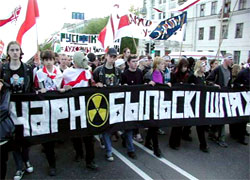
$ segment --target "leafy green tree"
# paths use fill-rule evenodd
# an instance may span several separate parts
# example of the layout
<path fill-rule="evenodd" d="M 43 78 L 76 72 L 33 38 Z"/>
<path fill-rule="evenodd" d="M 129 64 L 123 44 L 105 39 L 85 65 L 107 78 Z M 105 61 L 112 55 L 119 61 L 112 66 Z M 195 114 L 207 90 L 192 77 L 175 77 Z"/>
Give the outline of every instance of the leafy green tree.
<path fill-rule="evenodd" d="M 123 37 L 121 40 L 120 53 L 120 54 L 124 53 L 122 52 L 124 48 L 129 48 L 131 50 L 131 54 L 135 54 L 137 53 L 136 50 L 137 52 L 136 48 L 137 47 L 138 45 L 138 39 L 136 39 L 134 38 L 134 40 L 133 39 L 133 38 L 127 37 Z M 135 43 L 135 44 L 134 43 L 134 41 L 135 40 Z M 135 48 L 135 45 L 136 44 L 136 46 Z"/>
<path fill-rule="evenodd" d="M 134 38 L 134 41 L 133 38 L 129 37 L 123 37 L 121 41 L 120 53 L 124 53 L 122 52 L 124 48 L 129 48 L 131 50 L 131 54 L 135 54 L 137 53 L 137 49 L 136 49 L 138 45 L 138 39 Z M 139 16 L 140 12 L 140 9 L 138 8 L 136 8 L 132 5 L 129 10 L 129 12 L 130 12 L 136 15 L 137 16 Z"/>
<path fill-rule="evenodd" d="M 140 14 L 140 9 L 139 8 L 135 8 L 133 4 L 132 6 L 130 6 L 129 12 L 130 12 L 136 15 L 137 16 L 141 15 Z"/>
<path fill-rule="evenodd" d="M 81 33 L 86 34 L 99 34 L 101 31 L 106 25 L 109 17 L 104 17 L 106 18 L 98 18 L 89 20 L 85 26 L 84 27 Z"/>
<path fill-rule="evenodd" d="M 49 50 L 53 50 L 52 43 L 51 41 L 50 43 L 42 44 L 39 45 L 39 49 L 40 51 Z"/>

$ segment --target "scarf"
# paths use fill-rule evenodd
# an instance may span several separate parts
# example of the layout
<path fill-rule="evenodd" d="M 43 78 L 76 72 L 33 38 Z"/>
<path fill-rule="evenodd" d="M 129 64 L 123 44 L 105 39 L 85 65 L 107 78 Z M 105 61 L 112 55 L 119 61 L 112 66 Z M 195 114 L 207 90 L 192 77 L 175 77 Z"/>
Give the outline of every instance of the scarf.
<path fill-rule="evenodd" d="M 43 71 L 46 75 L 47 74 L 48 77 L 52 79 L 54 79 L 56 77 L 57 73 L 56 67 L 55 69 L 53 66 L 53 70 L 54 69 L 52 73 L 50 73 L 48 72 L 46 67 L 44 65 L 43 70 Z"/>

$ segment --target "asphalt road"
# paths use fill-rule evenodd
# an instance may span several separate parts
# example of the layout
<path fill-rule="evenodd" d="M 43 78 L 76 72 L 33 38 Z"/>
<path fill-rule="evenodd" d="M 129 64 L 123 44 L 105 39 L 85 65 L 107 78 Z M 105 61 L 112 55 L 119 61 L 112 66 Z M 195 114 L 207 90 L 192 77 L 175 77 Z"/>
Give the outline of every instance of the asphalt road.
<path fill-rule="evenodd" d="M 24 179 L 163 179 L 220 179 L 250 179 L 250 172 L 249 145 L 245 146 L 240 144 L 230 137 L 227 125 L 227 142 L 230 146 L 227 148 L 223 148 L 211 141 L 207 139 L 210 150 L 210 153 L 204 153 L 199 150 L 199 145 L 195 127 L 192 127 L 193 142 L 182 141 L 181 148 L 177 151 L 169 148 L 168 143 L 170 128 L 163 128 L 167 135 L 159 135 L 160 147 L 164 156 L 160 159 L 153 155 L 151 151 L 147 149 L 141 144 L 135 142 L 137 158 L 135 161 L 127 156 L 126 149 L 122 147 L 120 138 L 118 142 L 113 142 L 114 154 L 115 162 L 107 162 L 104 157 L 105 151 L 100 148 L 98 140 L 95 144 L 96 156 L 95 160 L 99 167 L 97 172 L 85 168 L 85 161 L 78 162 L 74 162 L 74 153 L 72 144 L 70 141 L 66 141 L 62 144 L 56 144 L 57 172 L 57 176 L 53 177 L 48 176 L 48 165 L 44 153 L 41 152 L 41 145 L 32 146 L 30 153 L 30 160 L 34 167 L 34 172 L 31 174 L 25 174 Z M 15 166 L 12 155 L 10 152 L 8 164 L 7 179 L 13 179 L 15 172 Z M 245 138 L 249 143 L 249 136 Z M 250 132 L 250 125 L 248 125 L 248 131 Z"/>

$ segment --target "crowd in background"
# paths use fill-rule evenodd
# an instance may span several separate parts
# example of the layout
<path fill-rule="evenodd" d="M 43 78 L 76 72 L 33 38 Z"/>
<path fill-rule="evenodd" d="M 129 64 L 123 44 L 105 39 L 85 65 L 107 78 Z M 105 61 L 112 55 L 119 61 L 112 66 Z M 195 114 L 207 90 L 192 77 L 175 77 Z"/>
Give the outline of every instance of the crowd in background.
<path fill-rule="evenodd" d="M 143 55 L 139 56 L 131 54 L 130 49 L 126 47 L 119 56 L 116 49 L 110 48 L 105 55 L 98 57 L 92 53 L 76 52 L 73 57 L 68 56 L 65 54 L 57 54 L 49 50 L 38 52 L 29 63 L 23 63 L 21 59 L 23 53 L 20 46 L 17 42 L 11 42 L 7 48 L 7 56 L 5 60 L 1 62 L 1 72 L 0 83 L 1 95 L 8 90 L 12 93 L 25 93 L 29 92 L 40 93 L 45 93 L 49 91 L 57 91 L 62 93 L 76 87 L 85 87 L 94 86 L 100 88 L 107 86 L 132 85 L 141 84 L 149 84 L 153 86 L 157 84 L 164 84 L 167 86 L 172 87 L 178 84 L 186 84 L 222 87 L 235 88 L 241 87 L 249 90 L 250 80 L 250 73 L 249 71 L 250 57 L 245 65 L 234 64 L 232 54 L 226 53 L 222 62 L 215 59 L 209 61 L 205 56 L 198 59 L 182 57 L 178 60 L 171 59 L 168 55 L 153 58 L 149 55 Z M 133 139 L 143 144 L 149 149 L 159 158 L 163 157 L 157 136 L 166 134 L 162 128 L 148 128 L 144 129 L 124 130 L 120 135 L 116 132 L 112 134 L 105 132 L 99 135 L 101 148 L 105 148 L 105 157 L 107 161 L 114 161 L 112 150 L 112 142 L 111 138 L 117 139 L 121 137 L 123 147 L 127 148 L 127 153 L 130 158 L 136 159 L 137 155 L 134 148 Z M 29 158 L 29 152 L 30 148 L 23 138 L 21 127 L 16 127 L 16 132 L 14 137 L 8 141 L 1 142 L 1 179 L 5 178 L 9 151 L 13 151 L 13 154 L 16 165 L 16 172 L 13 180 L 18 180 L 22 178 L 25 172 L 32 173 L 34 169 Z M 208 126 L 196 126 L 200 150 L 205 153 L 209 153 L 209 148 L 207 144 L 207 137 L 222 147 L 228 147 L 225 136 L 225 125 L 216 125 Z M 93 170 L 99 169 L 95 161 L 94 136 L 88 136 L 81 138 L 71 138 L 72 144 L 75 150 L 75 161 L 80 161 L 83 157 L 83 152 L 82 141 L 85 145 L 85 155 L 86 167 Z M 169 146 L 173 149 L 178 150 L 181 146 L 181 140 L 192 141 L 190 125 L 182 127 L 172 127 L 169 139 Z M 41 145 L 48 161 L 49 167 L 48 173 L 51 177 L 56 175 L 55 141 L 49 141 Z M 237 124 L 230 124 L 230 135 L 240 143 L 246 145 L 245 136 L 249 136 L 246 127 L 246 123 L 239 123 Z M 146 137 L 142 136 L 142 131 L 146 131 Z"/>

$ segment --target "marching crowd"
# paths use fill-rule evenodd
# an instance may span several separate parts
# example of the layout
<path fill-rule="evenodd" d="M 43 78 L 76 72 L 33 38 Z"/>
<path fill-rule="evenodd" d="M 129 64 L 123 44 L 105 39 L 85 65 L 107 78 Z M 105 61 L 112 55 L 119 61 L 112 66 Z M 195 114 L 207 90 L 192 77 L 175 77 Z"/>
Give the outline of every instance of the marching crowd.
<path fill-rule="evenodd" d="M 244 67 L 233 63 L 233 57 L 230 53 L 225 54 L 223 62 L 219 65 L 219 61 L 215 59 L 208 61 L 206 57 L 196 60 L 191 57 L 187 58 L 183 57 L 177 63 L 168 56 L 152 58 L 150 55 L 132 55 L 129 48 L 125 48 L 122 55 L 118 55 L 117 50 L 113 48 L 109 48 L 107 53 L 98 59 L 93 53 L 86 54 L 82 52 L 76 52 L 72 58 L 64 54 L 57 54 L 52 51 L 47 50 L 37 53 L 30 64 L 21 62 L 23 53 L 21 47 L 17 42 L 13 41 L 8 44 L 7 49 L 7 56 L 5 62 L 1 62 L 0 78 L 1 102 L 2 103 L 3 96 L 6 92 L 15 93 L 26 93 L 30 92 L 39 93 L 45 93 L 48 91 L 56 91 L 63 93 L 77 87 L 85 87 L 94 86 L 100 88 L 108 86 L 147 84 L 154 86 L 157 84 L 165 84 L 170 87 L 180 84 L 197 84 L 202 85 L 233 88 L 241 87 L 249 90 L 250 80 L 250 57 Z M 22 128 L 16 125 L 14 137 L 0 141 L 1 160 L 1 179 L 5 179 L 8 159 L 8 153 L 12 151 L 16 166 L 16 172 L 13 180 L 19 180 L 23 177 L 24 173 L 32 173 L 34 169 L 29 158 L 29 152 L 30 148 L 27 142 L 23 138 Z M 155 156 L 161 158 L 162 154 L 159 146 L 158 135 L 166 133 L 160 128 L 155 128 L 149 127 L 144 139 L 141 134 L 142 129 L 124 130 L 121 135 L 122 145 L 127 148 L 127 153 L 129 157 L 135 159 L 136 155 L 133 143 L 133 139 L 145 145 L 148 149 L 152 150 Z M 228 147 L 225 137 L 225 125 L 214 125 L 210 126 L 196 126 L 200 149 L 202 152 L 209 153 L 209 148 L 207 144 L 206 132 L 209 138 L 220 146 L 225 148 Z M 99 169 L 95 161 L 94 136 L 86 136 L 84 137 L 75 137 L 71 139 L 75 152 L 75 161 L 80 161 L 84 156 L 82 142 L 85 144 L 85 155 L 86 167 L 93 170 Z M 169 146 L 173 149 L 178 150 L 181 145 L 181 140 L 192 141 L 190 125 L 183 127 L 172 127 L 169 139 Z M 56 176 L 55 141 L 49 141 L 42 144 L 43 150 L 46 156 L 49 166 L 48 174 L 51 176 Z M 229 124 L 230 133 L 231 137 L 236 139 L 240 143 L 246 145 L 245 136 L 249 136 L 246 127 L 246 123 Z M 111 134 L 107 132 L 103 132 L 100 136 L 101 146 L 106 149 L 105 157 L 107 161 L 114 161 L 111 136 L 118 137 L 117 133 Z M 1 114 L 1 123 L 4 121 Z"/>

